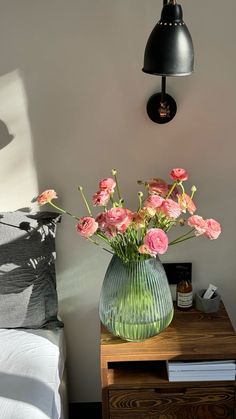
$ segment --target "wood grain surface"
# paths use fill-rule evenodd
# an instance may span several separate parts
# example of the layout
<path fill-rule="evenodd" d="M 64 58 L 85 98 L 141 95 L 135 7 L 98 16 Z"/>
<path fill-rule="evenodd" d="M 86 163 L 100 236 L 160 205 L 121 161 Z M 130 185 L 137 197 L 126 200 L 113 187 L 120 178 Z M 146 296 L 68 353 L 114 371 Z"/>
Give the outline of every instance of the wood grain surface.
<path fill-rule="evenodd" d="M 115 337 L 102 326 L 101 329 L 101 360 L 103 361 L 115 359 L 116 361 L 129 360 L 164 360 L 177 359 L 181 360 L 196 359 L 236 359 L 236 335 L 229 319 L 223 303 L 222 303 L 218 312 L 211 314 L 205 314 L 194 309 L 184 312 L 175 309 L 174 317 L 169 327 L 158 335 L 139 343 L 123 341 L 119 338 Z"/>
<path fill-rule="evenodd" d="M 236 360 L 236 334 L 233 328 L 223 303 L 221 303 L 220 310 L 213 314 L 205 314 L 194 309 L 184 312 L 175 308 L 174 318 L 169 327 L 159 335 L 137 343 L 124 341 L 114 336 L 101 325 L 101 343 L 100 350 L 103 411 L 103 419 L 220 419 L 236 419 L 235 398 L 235 381 L 209 381 L 169 382 L 167 372 L 166 361 L 173 360 L 200 360 Z"/>
<path fill-rule="evenodd" d="M 184 418 L 205 419 L 228 418 L 232 418 L 234 407 L 234 387 L 217 387 L 213 389 L 205 388 L 179 388 L 169 392 L 166 388 L 164 392 L 152 390 L 148 391 L 110 391 L 110 416 L 112 419 L 125 418 L 165 418 L 172 419 L 176 418 L 180 419 Z"/>

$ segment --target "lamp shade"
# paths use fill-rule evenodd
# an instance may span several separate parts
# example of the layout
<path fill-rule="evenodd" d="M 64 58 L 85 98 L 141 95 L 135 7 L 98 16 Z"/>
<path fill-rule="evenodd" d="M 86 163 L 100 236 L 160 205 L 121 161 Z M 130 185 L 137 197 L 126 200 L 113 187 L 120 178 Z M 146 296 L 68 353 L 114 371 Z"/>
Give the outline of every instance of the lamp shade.
<path fill-rule="evenodd" d="M 191 74 L 193 72 L 194 62 L 194 52 L 192 38 L 186 25 L 183 21 L 183 14 L 181 5 L 169 3 L 163 6 L 160 20 L 156 25 L 150 35 L 145 49 L 144 58 L 144 65 L 142 71 L 146 73 L 162 76 L 183 76 Z"/>

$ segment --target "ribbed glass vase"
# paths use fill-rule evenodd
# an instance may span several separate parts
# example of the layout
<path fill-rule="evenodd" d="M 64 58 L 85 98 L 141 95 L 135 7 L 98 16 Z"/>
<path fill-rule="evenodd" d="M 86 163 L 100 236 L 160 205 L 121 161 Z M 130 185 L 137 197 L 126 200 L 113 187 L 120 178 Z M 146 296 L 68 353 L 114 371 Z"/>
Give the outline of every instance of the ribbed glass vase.
<path fill-rule="evenodd" d="M 118 336 L 124 340 L 137 342 L 158 334 L 166 328 L 170 323 L 173 317 L 173 305 L 171 293 L 164 268 L 159 258 L 150 258 L 143 261 L 134 261 L 124 264 L 120 258 L 114 255 L 109 263 L 102 286 L 99 304 L 99 313 L 100 319 L 103 324 L 114 336 Z"/>

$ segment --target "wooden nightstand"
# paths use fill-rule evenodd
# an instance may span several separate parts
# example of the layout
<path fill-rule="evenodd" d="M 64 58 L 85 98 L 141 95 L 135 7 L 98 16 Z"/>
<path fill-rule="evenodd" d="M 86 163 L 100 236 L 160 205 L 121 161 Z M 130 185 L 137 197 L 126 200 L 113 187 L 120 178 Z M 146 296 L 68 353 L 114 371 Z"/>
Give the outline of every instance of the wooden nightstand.
<path fill-rule="evenodd" d="M 206 381 L 172 382 L 168 381 L 166 366 L 166 360 L 236 360 L 236 335 L 222 302 L 219 312 L 212 314 L 205 314 L 193 309 L 187 312 L 182 312 L 175 309 L 174 319 L 169 327 L 159 335 L 139 343 L 127 342 L 112 336 L 102 325 L 101 332 L 101 371 L 103 414 L 103 419 L 148 419 L 215 419 L 236 418 L 235 381 Z"/>

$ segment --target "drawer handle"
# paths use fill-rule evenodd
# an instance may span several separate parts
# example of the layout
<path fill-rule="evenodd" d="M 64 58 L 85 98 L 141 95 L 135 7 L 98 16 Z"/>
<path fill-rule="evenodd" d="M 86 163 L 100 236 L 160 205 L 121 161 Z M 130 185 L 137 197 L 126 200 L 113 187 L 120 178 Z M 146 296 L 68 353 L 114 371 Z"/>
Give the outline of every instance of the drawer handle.
<path fill-rule="evenodd" d="M 157 393 L 164 394 L 169 394 L 182 395 L 186 394 L 187 389 L 185 388 L 170 388 L 166 389 L 162 388 L 155 388 L 155 392 Z"/>

